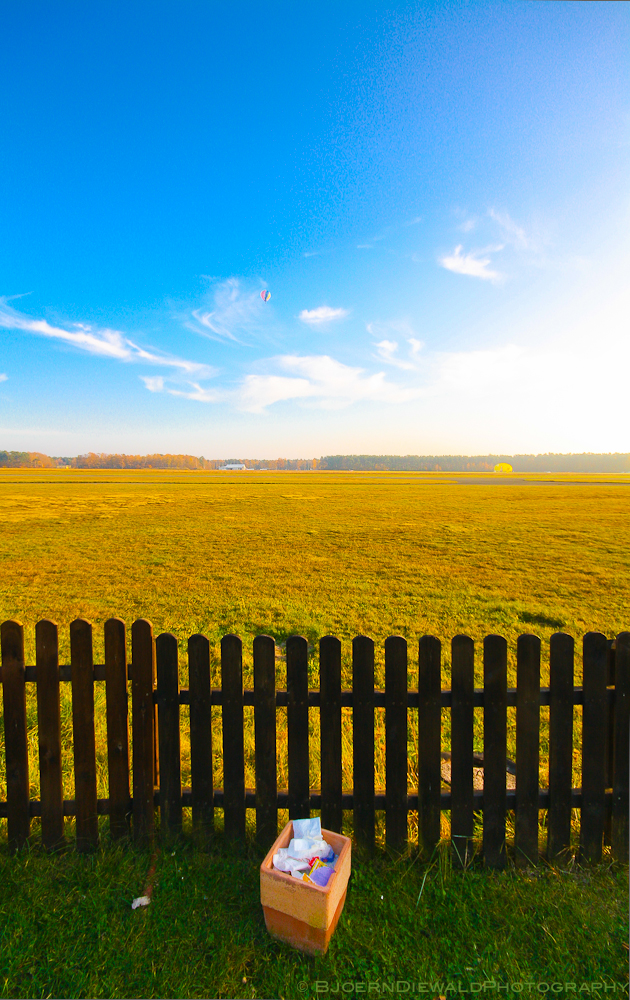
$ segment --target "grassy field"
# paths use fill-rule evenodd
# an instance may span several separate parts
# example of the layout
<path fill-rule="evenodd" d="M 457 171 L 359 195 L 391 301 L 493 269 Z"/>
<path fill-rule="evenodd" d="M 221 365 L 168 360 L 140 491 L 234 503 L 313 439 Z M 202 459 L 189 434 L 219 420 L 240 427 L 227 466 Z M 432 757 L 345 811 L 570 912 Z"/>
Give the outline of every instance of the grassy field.
<path fill-rule="evenodd" d="M 576 637 L 578 683 L 583 632 L 598 630 L 610 637 L 630 627 L 630 550 L 627 527 L 630 510 L 630 476 L 501 476 L 422 474 L 90 472 L 3 470 L 0 474 L 0 620 L 15 618 L 25 623 L 27 662 L 34 662 L 34 624 L 45 616 L 59 622 L 62 662 L 69 658 L 69 621 L 80 616 L 94 622 L 96 662 L 102 662 L 102 623 L 110 617 L 151 619 L 155 632 L 172 631 L 181 643 L 181 682 L 187 686 L 184 653 L 188 636 L 201 631 L 211 639 L 213 679 L 219 685 L 219 639 L 229 631 L 244 639 L 245 684 L 251 688 L 251 640 L 256 633 L 272 634 L 279 645 L 277 683 L 286 686 L 280 645 L 291 633 L 303 633 L 312 645 L 311 686 L 317 686 L 317 639 L 331 633 L 342 639 L 344 683 L 349 686 L 351 638 L 363 633 L 375 638 L 377 685 L 383 686 L 383 639 L 394 633 L 409 639 L 409 685 L 417 686 L 417 638 L 429 632 L 443 640 L 444 687 L 450 684 L 450 638 L 463 631 L 477 641 L 490 632 L 505 634 L 509 645 L 509 685 L 515 685 L 515 639 L 521 632 L 534 631 L 543 639 L 543 682 L 548 675 L 548 637 L 560 628 Z M 160 892 L 147 915 L 131 914 L 129 900 L 140 893 L 148 857 L 106 850 L 93 859 L 40 857 L 38 849 L 17 861 L 2 856 L 0 982 L 6 996 L 310 996 L 320 979 L 413 978 L 481 975 L 513 981 L 621 977 L 625 964 L 627 874 L 605 870 L 589 875 L 545 869 L 542 879 L 517 873 L 455 875 L 439 865 L 429 874 L 420 906 L 414 908 L 424 872 L 412 857 L 357 863 L 343 921 L 326 960 L 310 964 L 267 940 L 256 903 L 256 850 L 232 860 L 218 843 L 210 857 L 181 848 L 185 884 L 208 885 L 207 901 L 183 891 L 166 855 L 160 861 Z M 69 686 L 63 685 L 64 795 L 74 796 Z M 107 795 L 103 683 L 96 694 L 100 797 Z M 35 698 L 30 684 L 28 705 L 32 796 L 39 796 Z M 47 966 L 36 952 L 52 921 L 61 928 L 83 927 L 76 940 L 45 948 Z M 409 715 L 409 783 L 413 787 L 417 774 L 414 712 Z M 253 786 L 253 720 L 246 709 L 247 785 Z M 312 713 L 312 784 L 319 786 L 317 710 Z M 280 710 L 278 750 L 279 785 L 286 784 L 286 747 Z M 182 710 L 183 782 L 190 783 L 186 709 Z M 383 725 L 378 719 L 377 785 L 384 786 Z M 351 788 L 351 733 L 344 731 L 344 784 Z M 575 780 L 579 784 L 580 709 L 575 709 Z M 546 784 L 545 714 L 542 710 L 541 783 Z M 514 710 L 509 710 L 508 754 L 514 754 Z M 475 747 L 482 750 L 481 712 L 476 712 Z M 24 899 L 39 899 L 27 926 Z M 444 712 L 444 749 L 450 745 L 449 717 Z M 476 684 L 482 684 L 481 652 L 477 652 Z M 222 785 L 222 765 L 218 754 L 214 782 Z M 220 747 L 220 714 L 216 713 L 215 746 Z"/>

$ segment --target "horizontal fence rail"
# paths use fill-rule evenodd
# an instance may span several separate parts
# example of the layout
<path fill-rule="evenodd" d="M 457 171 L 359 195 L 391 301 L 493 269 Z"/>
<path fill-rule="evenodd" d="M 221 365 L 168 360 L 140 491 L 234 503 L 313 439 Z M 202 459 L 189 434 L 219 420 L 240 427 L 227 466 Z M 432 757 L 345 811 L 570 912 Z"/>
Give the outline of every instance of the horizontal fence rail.
<path fill-rule="evenodd" d="M 53 850 L 64 841 L 64 816 L 76 817 L 76 849 L 87 852 L 98 846 L 98 815 L 108 815 L 112 839 L 132 834 L 140 844 L 153 838 L 157 809 L 163 837 L 180 835 L 184 808 L 191 809 L 193 828 L 202 837 L 213 834 L 216 808 L 222 808 L 225 838 L 239 841 L 245 837 L 247 808 L 256 810 L 256 837 L 267 847 L 277 834 L 277 809 L 288 809 L 292 819 L 320 809 L 324 828 L 340 831 L 343 811 L 352 810 L 354 835 L 365 848 L 374 848 L 376 811 L 384 810 L 386 844 L 400 851 L 408 840 L 408 813 L 417 812 L 419 849 L 428 859 L 441 839 L 441 812 L 450 812 L 452 861 L 462 867 L 472 855 L 475 819 L 482 821 L 484 864 L 497 869 L 506 865 L 506 813 L 514 811 L 514 852 L 517 865 L 537 864 L 540 810 L 547 813 L 547 858 L 558 861 L 570 849 L 572 809 L 580 810 L 580 861 L 599 862 L 605 842 L 618 861 L 628 861 L 630 673 L 630 632 L 621 632 L 613 642 L 600 633 L 587 633 L 583 640 L 583 685 L 574 686 L 574 639 L 561 632 L 550 637 L 548 688 L 540 685 L 541 640 L 532 634 L 517 638 L 517 688 L 507 689 L 507 642 L 502 636 L 490 635 L 483 640 L 483 688 L 474 688 L 474 642 L 465 635 L 451 641 L 451 689 L 442 689 L 442 649 L 438 638 L 423 635 L 417 647 L 417 689 L 408 690 L 408 642 L 401 636 L 385 640 L 385 691 L 374 689 L 374 642 L 363 635 L 352 640 L 352 690 L 341 688 L 341 643 L 335 636 L 322 637 L 319 647 L 320 690 L 308 690 L 308 644 L 302 636 L 289 636 L 286 645 L 286 690 L 276 690 L 276 647 L 273 637 L 257 636 L 253 643 L 253 690 L 243 690 L 242 642 L 231 634 L 221 640 L 221 689 L 211 689 L 210 641 L 200 634 L 188 639 L 188 688 L 179 688 L 178 642 L 169 632 L 154 638 L 151 624 L 143 619 L 132 624 L 130 664 L 124 622 L 111 618 L 104 626 L 105 664 L 93 664 L 91 625 L 80 618 L 70 624 L 70 665 L 59 665 L 57 624 L 47 620 L 36 623 L 36 665 L 25 665 L 23 626 L 11 620 L 0 627 L 7 802 L 0 802 L 0 818 L 6 818 L 10 848 L 17 849 L 29 841 L 31 817 L 40 817 L 43 846 Z M 93 685 L 105 681 L 109 798 L 98 799 Z M 75 799 L 63 798 L 60 683 L 71 683 Z M 30 800 L 26 696 L 28 682 L 36 684 L 40 785 L 40 801 Z M 353 790 L 342 789 L 342 708 L 352 709 Z M 180 705 L 190 705 L 191 789 L 181 788 Z M 320 710 L 320 789 L 310 787 L 309 708 Z M 288 789 L 277 789 L 277 708 L 286 708 Z M 375 789 L 375 709 L 385 711 L 385 790 Z M 255 790 L 245 788 L 244 707 L 253 706 Z M 549 706 L 549 787 L 539 788 L 540 706 Z M 408 789 L 408 711 L 417 711 L 418 787 Z M 572 787 L 574 705 L 582 705 L 581 788 Z M 516 762 L 507 759 L 507 707 L 516 707 Z M 483 755 L 473 752 L 474 708 L 483 709 Z M 451 749 L 442 751 L 442 709 L 451 711 Z M 222 746 L 213 745 L 212 706 L 221 707 Z M 223 789 L 213 788 L 213 761 L 223 762 Z M 441 768 L 444 758 L 450 759 L 450 791 L 444 791 Z M 483 767 L 483 789 L 474 787 L 474 768 Z M 515 774 L 516 789 L 506 787 L 508 773 Z M 130 759 L 129 700 L 133 751 Z"/>

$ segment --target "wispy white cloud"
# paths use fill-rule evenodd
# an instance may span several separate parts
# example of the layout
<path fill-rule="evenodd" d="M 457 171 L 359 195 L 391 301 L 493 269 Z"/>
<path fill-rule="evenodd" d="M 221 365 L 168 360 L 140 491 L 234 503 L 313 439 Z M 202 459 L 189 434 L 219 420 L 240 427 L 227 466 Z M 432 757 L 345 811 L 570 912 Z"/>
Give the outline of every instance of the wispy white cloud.
<path fill-rule="evenodd" d="M 7 380 L 8 378 L 8 376 L 4 373 L 0 373 L 0 382 L 3 382 Z"/>
<path fill-rule="evenodd" d="M 484 249 L 470 252 L 466 254 L 462 254 L 463 246 L 459 244 L 451 255 L 445 255 L 438 259 L 438 263 L 443 267 L 455 273 L 461 274 L 495 282 L 500 280 L 502 276 L 498 271 L 491 269 L 492 261 L 490 257 L 482 255 L 503 249 L 502 245 L 489 247 Z"/>
<path fill-rule="evenodd" d="M 493 208 L 488 209 L 488 216 L 499 226 L 503 240 L 508 243 L 519 249 L 534 249 L 534 242 L 526 235 L 525 230 L 512 219 L 507 212 L 498 212 Z"/>
<path fill-rule="evenodd" d="M 384 340 L 379 342 L 375 345 L 379 359 L 402 370 L 413 370 L 417 367 L 413 362 L 402 359 L 396 356 L 398 351 L 398 342 L 388 340 Z"/>
<path fill-rule="evenodd" d="M 0 327 L 19 330 L 62 342 L 94 355 L 129 362 L 140 362 L 167 367 L 188 375 L 195 375 L 199 377 L 208 377 L 214 374 L 214 369 L 205 364 L 147 350 L 136 343 L 119 331 L 106 328 L 96 329 L 87 324 L 70 324 L 71 329 L 50 325 L 47 321 L 33 319 L 15 310 L 7 304 L 6 298 L 0 298 Z"/>
<path fill-rule="evenodd" d="M 164 393 L 175 396 L 206 403 L 217 403 L 230 397 L 226 391 L 206 389 L 196 382 L 188 382 L 189 389 L 175 388 L 167 384 L 162 376 L 152 377 L 141 376 L 141 379 L 147 389 L 154 393 Z"/>
<path fill-rule="evenodd" d="M 194 309 L 184 320 L 186 327 L 210 339 L 243 343 L 257 337 L 268 328 L 269 306 L 261 301 L 260 292 L 263 286 L 245 288 L 237 277 L 231 277 L 215 285 L 211 292 L 212 306 Z"/>
<path fill-rule="evenodd" d="M 369 334 L 374 337 L 382 337 L 380 341 L 374 343 L 377 351 L 376 358 L 402 370 L 416 370 L 418 366 L 418 356 L 424 345 L 422 341 L 415 337 L 413 327 L 406 319 L 400 320 L 391 320 L 385 323 L 369 322 L 366 327 Z M 409 346 L 407 359 L 403 358 L 398 354 L 399 340 L 393 339 L 393 334 L 396 338 L 403 337 Z"/>
<path fill-rule="evenodd" d="M 170 388 L 166 390 L 170 395 L 182 397 L 191 400 L 208 403 L 213 403 L 220 402 L 226 398 L 226 393 L 219 390 L 211 390 L 204 388 L 197 383 L 190 383 L 192 389 L 187 391 Z"/>
<path fill-rule="evenodd" d="M 154 392 L 161 392 L 164 388 L 164 378 L 161 376 L 156 376 L 152 377 L 148 376 L 140 376 L 141 379 L 149 391 Z"/>
<path fill-rule="evenodd" d="M 348 366 L 326 355 L 314 356 L 301 356 L 289 355 L 273 359 L 278 367 L 291 374 L 248 375 L 245 379 L 238 394 L 241 409 L 258 412 L 278 401 L 293 399 L 309 399 L 319 407 L 328 409 L 348 406 L 359 401 L 403 402 L 417 395 L 417 389 L 399 386 L 387 381 L 384 371 L 367 376 L 364 369 Z"/>
<path fill-rule="evenodd" d="M 303 309 L 299 315 L 299 319 L 303 322 L 313 326 L 321 325 L 336 320 L 342 319 L 349 315 L 349 310 L 342 308 L 333 308 L 326 306 L 321 306 L 311 310 Z"/>

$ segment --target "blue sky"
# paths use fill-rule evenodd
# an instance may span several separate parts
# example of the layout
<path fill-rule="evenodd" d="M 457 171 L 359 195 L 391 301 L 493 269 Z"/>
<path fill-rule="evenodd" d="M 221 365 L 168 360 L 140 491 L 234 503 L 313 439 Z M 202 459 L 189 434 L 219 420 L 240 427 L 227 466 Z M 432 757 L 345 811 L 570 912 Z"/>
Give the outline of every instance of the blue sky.
<path fill-rule="evenodd" d="M 334 453 L 460 453 L 630 450 L 626 376 L 630 362 L 629 283 L 630 21 L 627 4 L 614 2 L 290 2 L 98 2 L 6 0 L 0 9 L 1 98 L 0 213 L 0 447 L 67 455 L 90 451 L 183 452 L 212 457 L 308 457 Z"/>

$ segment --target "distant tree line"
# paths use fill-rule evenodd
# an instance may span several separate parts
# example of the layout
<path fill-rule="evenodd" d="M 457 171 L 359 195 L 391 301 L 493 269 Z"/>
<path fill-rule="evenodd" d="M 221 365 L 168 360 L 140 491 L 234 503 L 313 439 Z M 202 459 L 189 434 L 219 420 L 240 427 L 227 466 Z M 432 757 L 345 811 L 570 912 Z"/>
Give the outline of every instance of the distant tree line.
<path fill-rule="evenodd" d="M 163 454 L 138 455 L 91 453 L 74 457 L 50 457 L 41 453 L 33 452 L 0 451 L 0 468 L 65 468 L 88 469 L 162 469 L 185 470 L 215 470 L 228 463 L 241 463 L 250 469 L 287 470 L 302 470 L 316 468 L 320 464 L 314 459 L 289 459 L 283 458 L 263 460 L 232 458 L 212 460 L 199 456 Z"/>
<path fill-rule="evenodd" d="M 506 463 L 512 466 L 514 472 L 567 472 L 587 473 L 630 472 L 630 454 L 622 453 L 543 454 L 533 455 L 442 456 L 346 455 L 326 456 L 319 459 L 292 459 L 280 458 L 267 460 L 230 458 L 213 460 L 195 456 L 166 454 L 138 455 L 91 453 L 74 457 L 51 457 L 39 452 L 0 451 L 0 468 L 142 469 L 203 470 L 216 470 L 229 463 L 242 463 L 249 469 L 274 471 L 278 470 L 293 471 L 313 469 L 329 470 L 382 471 L 489 472 L 499 463 Z"/>
<path fill-rule="evenodd" d="M 41 453 L 35 452 L 0 451 L 0 468 L 55 468 L 58 464 L 58 460 Z"/>
<path fill-rule="evenodd" d="M 322 456 L 319 468 L 329 470 L 383 471 L 491 472 L 498 463 L 506 463 L 512 466 L 514 472 L 580 472 L 585 473 L 630 472 L 630 453 L 594 453 L 568 454 L 547 453 L 535 455 L 437 456 L 355 455 Z"/>

